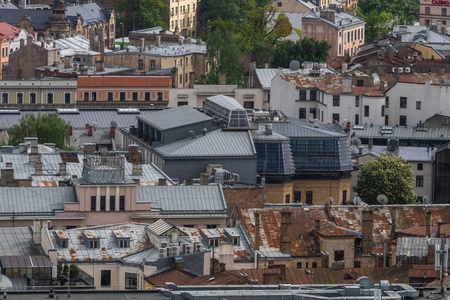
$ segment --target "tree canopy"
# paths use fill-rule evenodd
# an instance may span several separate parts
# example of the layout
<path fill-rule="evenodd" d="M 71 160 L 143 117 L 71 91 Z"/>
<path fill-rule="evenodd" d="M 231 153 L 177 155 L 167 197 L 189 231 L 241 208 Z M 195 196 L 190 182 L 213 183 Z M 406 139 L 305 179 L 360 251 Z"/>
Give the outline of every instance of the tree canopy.
<path fill-rule="evenodd" d="M 399 18 L 399 24 L 403 24 L 412 25 L 418 17 L 419 11 L 419 5 L 415 1 L 411 0 L 394 0 L 396 1 L 388 0 L 361 0 L 358 2 L 358 6 L 364 16 L 368 15 L 370 12 L 375 11 L 378 13 L 384 12 L 389 13 L 393 15 L 397 14 Z"/>
<path fill-rule="evenodd" d="M 310 38 L 306 38 L 298 42 L 294 42 L 289 40 L 278 41 L 274 50 L 273 57 L 271 64 L 274 67 L 282 67 L 287 68 L 292 60 L 296 60 L 301 63 L 304 61 L 311 61 L 316 62 L 325 61 L 328 56 L 329 51 L 332 47 L 325 41 L 318 41 Z"/>
<path fill-rule="evenodd" d="M 169 20 L 170 14 L 169 6 L 158 0 L 119 0 L 117 4 L 117 8 L 120 13 L 120 18 L 118 24 L 122 21 L 126 32 L 133 30 L 133 23 L 136 30 L 152 27 L 160 26 L 165 27 L 164 20 Z"/>
<path fill-rule="evenodd" d="M 58 114 L 40 114 L 37 116 L 33 114 L 24 114 L 19 123 L 10 128 L 8 132 L 10 138 L 9 140 L 9 144 L 14 146 L 24 142 L 24 137 L 37 137 L 40 143 L 55 143 L 57 148 L 64 149 L 68 149 L 69 141 L 69 128 L 70 124 L 65 122 Z"/>
<path fill-rule="evenodd" d="M 352 189 L 360 196 L 363 201 L 369 204 L 378 204 L 377 199 L 378 195 L 383 194 L 387 196 L 390 204 L 409 204 L 417 202 L 417 198 L 414 192 L 414 186 L 413 173 L 409 164 L 401 157 L 396 157 L 392 153 L 382 154 L 375 160 L 361 164 L 358 176 L 358 185 Z"/>

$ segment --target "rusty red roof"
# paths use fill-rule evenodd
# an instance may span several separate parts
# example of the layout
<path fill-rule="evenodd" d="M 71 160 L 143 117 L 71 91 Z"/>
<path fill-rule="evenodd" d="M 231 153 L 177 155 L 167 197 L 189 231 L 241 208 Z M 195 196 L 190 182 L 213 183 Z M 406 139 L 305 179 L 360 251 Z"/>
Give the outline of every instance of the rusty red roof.
<path fill-rule="evenodd" d="M 425 84 L 425 83 L 427 79 L 431 80 L 431 84 L 434 85 L 440 85 L 440 78 L 443 78 L 445 83 L 445 80 L 450 80 L 450 73 L 446 73 L 442 75 L 437 73 L 402 73 L 398 75 L 398 82 L 407 83 L 421 84 Z"/>

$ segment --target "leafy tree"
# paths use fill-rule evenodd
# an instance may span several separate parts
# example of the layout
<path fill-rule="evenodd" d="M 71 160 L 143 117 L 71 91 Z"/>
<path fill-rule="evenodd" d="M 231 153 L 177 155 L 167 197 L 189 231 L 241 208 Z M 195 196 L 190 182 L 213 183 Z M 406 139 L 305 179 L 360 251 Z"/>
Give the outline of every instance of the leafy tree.
<path fill-rule="evenodd" d="M 72 278 L 78 276 L 80 272 L 78 266 L 74 264 L 71 264 L 69 270 L 70 275 Z"/>
<path fill-rule="evenodd" d="M 118 23 L 123 22 L 126 32 L 127 32 L 133 29 L 133 23 L 136 30 L 158 26 L 166 27 L 165 20 L 169 20 L 170 15 L 169 6 L 158 0 L 119 0 L 117 4 L 117 8 L 121 15 Z"/>
<path fill-rule="evenodd" d="M 365 27 L 366 30 L 365 37 L 366 42 L 371 42 L 369 41 L 377 40 L 379 31 L 383 35 L 388 34 L 393 25 L 393 17 L 392 13 L 386 12 L 385 11 L 379 12 L 374 10 L 365 15 L 366 26 Z"/>
<path fill-rule="evenodd" d="M 21 117 L 20 123 L 13 126 L 8 133 L 10 137 L 9 144 L 12 145 L 17 145 L 24 142 L 24 137 L 37 137 L 40 143 L 55 143 L 58 148 L 67 150 L 69 141 L 69 124 L 64 121 L 58 114 L 40 114 L 37 116 L 33 114 L 26 114 Z"/>
<path fill-rule="evenodd" d="M 69 271 L 69 265 L 65 264 L 63 268 L 63 274 L 67 274 Z"/>
<path fill-rule="evenodd" d="M 358 6 L 361 10 L 363 16 L 367 16 L 372 12 L 380 13 L 382 12 L 389 13 L 393 15 L 398 13 L 399 19 L 399 24 L 407 24 L 412 25 L 418 17 L 419 11 L 419 5 L 415 1 L 411 0 L 394 0 L 396 1 L 388 0 L 361 0 L 358 2 Z"/>
<path fill-rule="evenodd" d="M 297 60 L 301 63 L 304 61 L 312 61 L 316 62 L 325 61 L 328 56 L 329 51 L 332 47 L 325 41 L 318 41 L 310 38 L 306 38 L 298 42 L 294 42 L 289 40 L 279 41 L 277 42 L 276 47 L 273 54 L 273 59 L 271 63 L 272 67 L 289 67 L 289 63 L 293 60 Z"/>
<path fill-rule="evenodd" d="M 203 0 L 198 3 L 198 12 L 200 20 L 204 26 L 209 26 L 208 22 L 213 22 L 219 20 L 217 19 L 238 21 L 241 19 L 241 9 L 239 5 L 239 1 L 235 0 Z"/>
<path fill-rule="evenodd" d="M 377 196 L 381 194 L 385 194 L 389 200 L 389 204 L 405 204 L 416 203 L 417 199 L 414 193 L 413 173 L 409 164 L 401 157 L 396 157 L 392 153 L 382 154 L 373 161 L 361 164 L 358 176 L 358 185 L 352 189 L 360 196 L 363 201 L 369 204 L 378 204 L 377 200 Z"/>

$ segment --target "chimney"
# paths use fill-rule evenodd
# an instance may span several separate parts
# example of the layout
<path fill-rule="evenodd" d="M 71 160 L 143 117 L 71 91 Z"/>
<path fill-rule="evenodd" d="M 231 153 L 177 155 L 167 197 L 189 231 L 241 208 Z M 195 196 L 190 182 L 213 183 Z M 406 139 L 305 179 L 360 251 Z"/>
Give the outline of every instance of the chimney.
<path fill-rule="evenodd" d="M 134 144 L 130 144 L 128 147 L 127 161 L 131 163 L 142 163 L 142 155 L 139 151 L 138 145 Z"/>
<path fill-rule="evenodd" d="M 19 153 L 27 153 L 27 143 L 20 143 L 19 146 Z"/>
<path fill-rule="evenodd" d="M 95 51 L 94 47 L 95 37 L 95 33 L 93 29 L 90 29 L 89 32 L 89 49 L 93 51 Z"/>
<path fill-rule="evenodd" d="M 27 9 L 27 0 L 21 0 L 21 9 Z"/>
<path fill-rule="evenodd" d="M 31 150 L 29 156 L 29 163 L 41 163 L 41 156 L 38 152 L 38 146 L 31 145 Z"/>
<path fill-rule="evenodd" d="M 38 138 L 36 137 L 25 137 L 24 140 L 25 143 L 30 143 L 30 145 L 35 146 L 39 145 L 38 144 Z"/>
<path fill-rule="evenodd" d="M 144 48 L 145 46 L 145 38 L 141 38 L 140 40 L 141 44 L 141 48 Z"/>
<path fill-rule="evenodd" d="M 373 243 L 373 211 L 365 210 L 367 211 L 362 211 L 362 252 L 365 253 L 372 253 Z"/>
<path fill-rule="evenodd" d="M 69 126 L 69 135 L 72 136 L 73 132 L 73 130 L 72 126 Z"/>
<path fill-rule="evenodd" d="M 158 181 L 158 185 L 161 186 L 167 186 L 167 182 L 166 178 L 159 178 Z"/>
<path fill-rule="evenodd" d="M 426 214 L 426 237 L 429 238 L 431 237 L 431 228 L 432 218 L 431 220 L 432 215 L 430 211 L 429 210 Z"/>
<path fill-rule="evenodd" d="M 38 219 L 34 219 L 33 222 L 33 242 L 38 245 L 42 244 L 41 243 L 41 221 Z"/>
<path fill-rule="evenodd" d="M 138 162 L 133 162 L 132 165 L 132 175 L 142 175 L 143 173 L 142 163 Z"/>
<path fill-rule="evenodd" d="M 385 81 L 384 80 L 380 80 L 380 91 L 384 93 L 385 89 Z"/>
<path fill-rule="evenodd" d="M 373 147 L 373 138 L 369 138 L 368 141 L 368 150 L 371 151 L 372 151 Z"/>
<path fill-rule="evenodd" d="M 260 236 L 260 215 L 259 213 L 255 213 L 255 235 L 254 250 L 259 250 Z"/>
<path fill-rule="evenodd" d="M 102 60 L 98 61 L 96 61 L 96 71 L 99 72 L 104 72 L 105 68 L 104 70 L 104 61 Z"/>
<path fill-rule="evenodd" d="M 206 173 L 201 173 L 200 176 L 200 184 L 203 185 L 209 185 L 209 175 Z"/>
<path fill-rule="evenodd" d="M 225 85 L 226 83 L 226 72 L 220 71 L 219 74 L 219 85 Z"/>
<path fill-rule="evenodd" d="M 93 134 L 93 128 L 91 124 L 88 129 L 88 136 L 92 136 Z"/>
<path fill-rule="evenodd" d="M 351 93 L 352 91 L 352 78 L 346 77 L 348 78 L 342 78 L 342 93 Z"/>
<path fill-rule="evenodd" d="M 280 252 L 288 254 L 291 254 L 291 212 L 283 212 L 281 213 L 281 217 L 280 248 Z"/>
<path fill-rule="evenodd" d="M 346 73 L 348 68 L 348 64 L 347 62 L 343 62 L 342 65 L 341 69 L 341 73 L 344 74 Z"/>
<path fill-rule="evenodd" d="M 186 178 L 185 181 L 185 185 L 193 185 L 193 179 L 191 178 Z"/>
<path fill-rule="evenodd" d="M 110 127 L 110 136 L 113 140 L 115 137 L 115 128 L 114 127 Z"/>
<path fill-rule="evenodd" d="M 327 20 L 332 21 L 330 22 L 335 23 L 335 10 L 322 10 L 320 13 L 320 17 Z"/>
<path fill-rule="evenodd" d="M 43 173 L 43 164 L 41 163 L 35 163 L 35 174 L 38 175 L 42 175 Z"/>
<path fill-rule="evenodd" d="M 325 76 L 325 85 L 330 85 L 331 83 L 331 73 L 326 73 Z"/>
<path fill-rule="evenodd" d="M 10 185 L 8 183 L 15 181 L 14 180 L 14 169 L 10 168 L 6 169 L 1 169 L 0 174 L 1 174 L 1 178 L 0 183 L 2 187 L 6 187 Z"/>
<path fill-rule="evenodd" d="M 360 155 L 364 154 L 363 153 L 363 149 L 364 147 L 360 145 L 358 146 L 357 147 L 359 156 Z"/>
<path fill-rule="evenodd" d="M 394 26 L 398 26 L 398 16 L 396 13 L 394 16 Z"/>
<path fill-rule="evenodd" d="M 27 45 L 31 44 L 33 41 L 33 36 L 30 34 L 28 34 L 27 37 Z"/>
<path fill-rule="evenodd" d="M 161 45 L 161 36 L 156 36 L 156 44 L 155 42 L 156 46 L 156 47 L 160 47 Z"/>
<path fill-rule="evenodd" d="M 445 228 L 445 223 L 440 223 L 442 222 L 438 223 L 438 228 L 437 237 L 440 238 L 444 238 L 446 237 Z"/>
<path fill-rule="evenodd" d="M 437 28 L 437 33 L 441 34 L 442 30 L 442 20 L 437 20 L 437 26 L 436 30 Z"/>
<path fill-rule="evenodd" d="M 396 229 L 396 223 L 397 219 L 398 209 L 397 207 L 393 207 L 392 210 L 392 217 L 391 234 L 391 240 L 395 240 L 397 238 Z"/>
<path fill-rule="evenodd" d="M 267 135 L 272 135 L 272 124 L 270 123 L 266 123 L 265 128 L 265 132 L 263 132 Z"/>
<path fill-rule="evenodd" d="M 94 143 L 84 143 L 83 146 L 83 152 L 86 153 L 94 153 L 96 149 L 96 144 Z"/>
<path fill-rule="evenodd" d="M 68 56 L 69 57 L 64 57 L 64 68 L 69 69 L 73 68 L 72 67 L 72 58 Z"/>
<path fill-rule="evenodd" d="M 25 43 L 24 39 L 20 39 L 20 48 L 23 48 L 25 44 Z"/>
<path fill-rule="evenodd" d="M 60 163 L 59 164 L 59 175 L 64 175 L 68 174 L 66 172 L 66 163 L 64 162 Z"/>

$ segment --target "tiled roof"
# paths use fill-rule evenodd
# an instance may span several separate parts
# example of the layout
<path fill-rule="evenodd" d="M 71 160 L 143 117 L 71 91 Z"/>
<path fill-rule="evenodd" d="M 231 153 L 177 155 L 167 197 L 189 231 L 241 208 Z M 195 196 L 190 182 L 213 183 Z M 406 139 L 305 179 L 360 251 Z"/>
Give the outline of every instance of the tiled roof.
<path fill-rule="evenodd" d="M 417 226 L 415 227 L 411 227 L 400 231 L 400 232 L 397 233 L 402 236 L 408 236 L 425 237 L 426 235 L 426 226 Z M 431 226 L 430 230 L 432 238 L 433 237 L 437 237 L 437 231 L 438 227 L 436 226 Z M 450 233 L 450 224 L 445 224 L 445 231 L 446 233 Z"/>
<path fill-rule="evenodd" d="M 228 131 L 217 129 L 209 132 L 204 135 L 197 135 L 197 137 L 193 139 L 188 139 L 181 141 L 175 142 L 155 148 L 154 151 L 166 157 L 231 157 L 236 156 L 240 157 L 245 156 L 256 156 L 256 151 L 249 131 Z"/>
<path fill-rule="evenodd" d="M 1 35 L 9 37 L 11 39 L 13 39 L 19 36 L 19 35 L 22 30 L 22 29 L 17 28 L 5 22 L 0 22 L 0 33 Z"/>
<path fill-rule="evenodd" d="M 421 84 L 425 84 L 426 80 L 430 80 L 431 85 L 438 85 L 442 84 L 440 83 L 441 77 L 444 81 L 444 85 L 446 86 L 450 85 L 450 73 L 446 73 L 442 75 L 435 73 L 401 73 L 399 74 L 398 75 L 398 82 L 405 83 Z"/>
<path fill-rule="evenodd" d="M 199 123 L 211 120 L 211 118 L 200 112 L 186 105 L 183 106 L 157 111 L 141 116 L 137 117 L 145 122 L 150 124 L 156 128 L 160 130 L 166 130 L 184 126 L 191 124 Z"/>
<path fill-rule="evenodd" d="M 263 89 L 270 89 L 272 80 L 276 75 L 278 71 L 278 69 L 268 68 L 259 68 L 255 70 L 256 75 Z M 310 73 L 310 69 L 303 69 L 295 70 L 287 69 L 283 69 L 283 74 L 302 74 L 306 75 Z M 322 74 L 329 73 L 336 74 L 338 73 L 334 70 L 330 68 L 320 68 L 320 73 Z"/>

